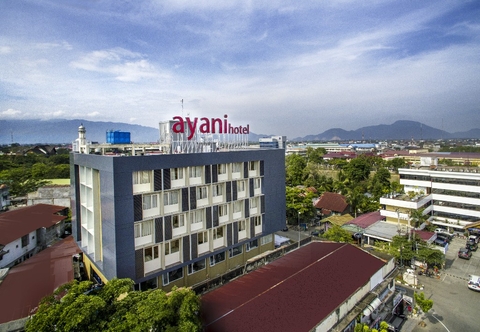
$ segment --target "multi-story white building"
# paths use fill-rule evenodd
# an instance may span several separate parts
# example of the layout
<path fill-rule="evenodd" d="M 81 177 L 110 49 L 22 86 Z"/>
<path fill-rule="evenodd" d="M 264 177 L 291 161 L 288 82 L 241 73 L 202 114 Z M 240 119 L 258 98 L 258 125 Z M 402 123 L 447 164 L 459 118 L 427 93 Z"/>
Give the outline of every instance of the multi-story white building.
<path fill-rule="evenodd" d="M 480 169 L 476 167 L 440 167 L 435 162 L 429 163 L 425 160 L 422 167 L 408 169 L 399 169 L 400 179 L 400 184 L 404 186 L 404 194 L 391 195 L 380 198 L 380 203 L 383 207 L 381 213 L 388 221 L 400 224 L 407 225 L 410 219 L 410 214 L 412 210 L 424 209 L 424 214 L 428 214 L 431 223 L 453 230 L 462 231 L 466 229 L 473 223 L 480 221 Z"/>
<path fill-rule="evenodd" d="M 166 141 L 161 132 L 162 147 L 157 154 L 134 155 L 126 153 L 108 154 L 72 153 L 71 160 L 73 198 L 72 209 L 72 225 L 73 235 L 83 252 L 86 270 L 89 275 L 105 281 L 115 278 L 132 278 L 140 289 L 155 287 L 192 286 L 243 266 L 248 259 L 274 248 L 273 233 L 284 227 L 285 219 L 285 149 L 248 149 L 243 145 L 238 149 L 226 149 L 212 140 L 207 142 L 205 148 L 201 146 L 205 141 L 171 141 L 172 147 L 165 148 Z M 167 132 L 172 132 L 170 122 Z M 236 145 L 229 142 L 230 147 Z"/>

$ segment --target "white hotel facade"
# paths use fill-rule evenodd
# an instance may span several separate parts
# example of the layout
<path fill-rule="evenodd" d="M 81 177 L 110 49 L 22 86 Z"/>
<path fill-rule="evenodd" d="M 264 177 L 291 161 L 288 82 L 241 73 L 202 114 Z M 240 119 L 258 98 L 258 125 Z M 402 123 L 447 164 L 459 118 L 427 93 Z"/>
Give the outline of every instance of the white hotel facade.
<path fill-rule="evenodd" d="M 480 220 L 480 167 L 445 167 L 436 165 L 436 160 L 424 162 L 419 168 L 405 169 L 399 169 L 400 183 L 404 188 L 404 193 L 412 192 L 416 195 L 391 195 L 381 198 L 379 202 L 382 206 L 381 215 L 385 217 L 387 221 L 399 224 L 402 228 L 408 227 L 411 210 L 424 209 L 424 214 L 429 215 L 429 222 L 452 231 L 462 232 L 476 225 Z"/>

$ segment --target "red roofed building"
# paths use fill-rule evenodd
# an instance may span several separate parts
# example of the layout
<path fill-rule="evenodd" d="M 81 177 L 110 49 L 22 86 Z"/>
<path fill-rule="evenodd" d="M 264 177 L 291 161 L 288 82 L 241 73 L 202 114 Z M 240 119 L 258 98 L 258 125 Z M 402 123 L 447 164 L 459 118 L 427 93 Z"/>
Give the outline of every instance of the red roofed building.
<path fill-rule="evenodd" d="M 350 244 L 339 243 L 313 242 L 262 267 L 202 296 L 201 300 L 202 310 L 202 318 L 206 332 L 221 331 L 233 332 L 238 331 L 283 331 L 329 331 L 335 328 L 340 331 L 353 331 L 357 319 L 375 326 L 391 312 L 395 290 L 393 280 L 395 268 L 393 259 L 389 256 L 381 259 Z M 383 313 L 382 308 L 391 308 Z"/>
<path fill-rule="evenodd" d="M 29 259 L 8 270 L 8 274 L 3 279 L 0 284 L 0 324 L 24 318 L 29 316 L 32 310 L 36 308 L 42 298 L 53 293 L 56 288 L 74 279 L 72 260 L 72 256 L 81 252 L 71 235 L 67 237 Z"/>
<path fill-rule="evenodd" d="M 23 261 L 41 250 L 64 234 L 65 220 L 68 216 L 68 208 L 62 206 L 43 204 L 38 204 L 0 213 L 0 268 L 10 267 Z"/>
<path fill-rule="evenodd" d="M 340 194 L 335 193 L 331 192 L 324 192 L 320 197 L 314 204 L 314 206 L 317 210 L 317 215 L 323 218 L 333 215 L 341 215 L 351 213 L 351 207 L 347 202 L 346 197 Z"/>

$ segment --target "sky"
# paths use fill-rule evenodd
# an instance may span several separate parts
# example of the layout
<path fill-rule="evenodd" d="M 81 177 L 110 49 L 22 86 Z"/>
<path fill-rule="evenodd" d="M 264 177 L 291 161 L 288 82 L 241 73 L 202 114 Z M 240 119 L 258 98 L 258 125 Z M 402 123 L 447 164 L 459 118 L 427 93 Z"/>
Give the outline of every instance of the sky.
<path fill-rule="evenodd" d="M 411 120 L 451 132 L 480 128 L 480 1 L 423 0 L 419 1 L 375 0 L 290 1 L 286 0 L 252 1 L 218 0 L 1 0 L 0 6 L 0 120 L 27 119 L 80 119 L 129 123 L 153 127 L 176 116 L 195 118 L 223 118 L 226 113 L 232 126 L 249 125 L 252 133 L 270 135 L 285 135 L 289 138 L 321 133 L 332 128 L 355 130 L 364 126 L 393 123 L 398 120 Z"/>

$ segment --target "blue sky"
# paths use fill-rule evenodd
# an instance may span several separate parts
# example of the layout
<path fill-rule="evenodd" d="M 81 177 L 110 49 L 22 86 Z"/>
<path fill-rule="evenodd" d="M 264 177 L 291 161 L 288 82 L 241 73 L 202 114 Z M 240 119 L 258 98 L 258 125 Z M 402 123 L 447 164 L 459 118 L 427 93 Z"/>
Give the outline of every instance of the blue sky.
<path fill-rule="evenodd" d="M 480 128 L 480 1 L 381 1 L 297 1 L 275 0 L 266 1 L 182 0 L 147 1 L 79 0 L 2 0 L 0 6 L 0 119 L 47 119 L 58 118 L 121 122 L 157 127 L 158 122 L 178 116 L 221 118 L 227 113 L 232 125 L 249 125 L 252 132 L 259 134 L 286 135 L 290 138 L 320 133 L 331 128 L 354 130 L 363 126 L 392 123 L 398 120 L 411 120 L 451 132 Z"/>

